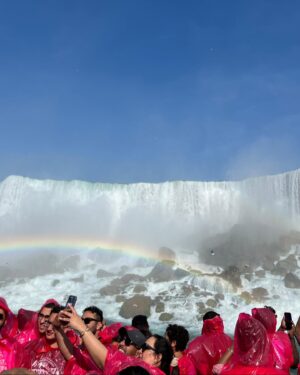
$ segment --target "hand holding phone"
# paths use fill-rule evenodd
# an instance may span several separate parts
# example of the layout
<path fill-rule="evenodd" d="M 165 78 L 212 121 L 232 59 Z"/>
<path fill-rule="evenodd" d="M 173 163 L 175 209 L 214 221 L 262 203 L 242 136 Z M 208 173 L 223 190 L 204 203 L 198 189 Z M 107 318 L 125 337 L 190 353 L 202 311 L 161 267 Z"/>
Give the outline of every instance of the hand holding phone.
<path fill-rule="evenodd" d="M 74 307 L 76 303 L 77 300 L 77 296 L 71 295 L 70 294 L 66 303 L 66 308 L 70 305 L 72 305 Z"/>

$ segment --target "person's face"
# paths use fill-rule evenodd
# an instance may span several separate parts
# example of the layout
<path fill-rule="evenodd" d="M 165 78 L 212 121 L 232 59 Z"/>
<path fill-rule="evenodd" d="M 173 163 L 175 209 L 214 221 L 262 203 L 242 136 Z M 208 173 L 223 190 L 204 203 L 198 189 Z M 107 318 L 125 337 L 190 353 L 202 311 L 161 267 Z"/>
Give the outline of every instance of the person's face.
<path fill-rule="evenodd" d="M 47 326 L 49 319 L 51 311 L 51 308 L 43 307 L 40 311 L 38 315 L 38 330 L 40 334 L 44 334 L 46 332 Z"/>
<path fill-rule="evenodd" d="M 146 341 L 141 350 L 142 354 L 141 355 L 141 359 L 142 357 L 143 361 L 150 365 L 157 367 L 159 367 L 161 363 L 161 359 L 162 355 L 161 354 L 157 354 L 155 350 L 155 346 L 156 338 L 152 336 L 146 340 Z"/>
<path fill-rule="evenodd" d="M 6 312 L 4 310 L 0 308 L 0 331 L 1 329 L 4 325 L 6 320 Z"/>
<path fill-rule="evenodd" d="M 49 318 L 49 319 L 46 324 L 46 333 L 45 331 L 46 339 L 49 341 L 55 341 L 56 339 L 55 333 L 52 322 L 54 322 L 53 321 L 57 315 L 57 313 L 52 313 Z"/>
<path fill-rule="evenodd" d="M 87 327 L 89 328 L 91 332 L 95 335 L 97 331 L 101 330 L 103 326 L 103 323 L 98 321 L 97 318 L 96 314 L 90 311 L 85 311 L 82 316 L 82 319 Z"/>
<path fill-rule="evenodd" d="M 118 349 L 126 354 L 126 355 L 131 356 L 137 356 L 138 350 L 138 349 L 131 341 L 128 336 L 126 336 L 119 342 Z"/>

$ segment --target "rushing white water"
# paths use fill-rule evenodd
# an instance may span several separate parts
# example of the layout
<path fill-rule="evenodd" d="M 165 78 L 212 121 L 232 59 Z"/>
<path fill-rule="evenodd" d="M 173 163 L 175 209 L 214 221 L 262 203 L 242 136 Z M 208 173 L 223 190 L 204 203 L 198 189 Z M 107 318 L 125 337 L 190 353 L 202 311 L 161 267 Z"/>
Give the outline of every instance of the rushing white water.
<path fill-rule="evenodd" d="M 122 244 L 130 243 L 142 248 L 151 248 L 155 250 L 162 246 L 168 246 L 177 253 L 177 262 L 189 269 L 197 269 L 210 275 L 198 277 L 193 273 L 180 281 L 168 282 L 147 282 L 147 289 L 144 294 L 152 298 L 165 292 L 169 297 L 164 299 L 165 311 L 174 314 L 173 320 L 195 329 L 198 325 L 199 309 L 195 302 L 207 303 L 208 299 L 222 296 L 215 306 L 225 317 L 229 330 L 233 331 L 234 319 L 238 311 L 249 311 L 250 307 L 241 292 L 247 291 L 251 294 L 253 289 L 258 287 L 265 288 L 268 292 L 264 302 L 275 305 L 281 314 L 287 304 L 295 313 L 299 289 L 287 289 L 283 283 L 283 276 L 266 269 L 265 277 L 257 276 L 266 256 L 276 252 L 275 267 L 280 255 L 279 237 L 300 228 L 300 170 L 282 174 L 232 182 L 167 182 L 159 184 L 140 183 L 127 185 L 92 183 L 76 181 L 67 182 L 47 180 L 43 181 L 14 176 L 9 177 L 0 183 L 0 239 L 18 240 L 27 237 L 43 236 L 47 238 L 65 237 L 110 239 Z M 137 266 L 136 260 L 111 258 L 103 254 L 95 260 L 82 255 L 73 270 L 63 266 L 64 258 L 60 259 L 52 248 L 48 256 L 36 253 L 28 260 L 16 261 L 17 251 L 12 260 L 7 253 L 1 252 L 1 274 L 21 265 L 30 269 L 30 273 L 15 271 L 13 279 L 1 286 L 1 292 L 14 309 L 23 306 L 36 309 L 48 297 L 62 298 L 70 292 L 79 295 L 79 308 L 94 303 L 101 305 L 107 317 L 117 320 L 121 302 L 115 302 L 115 295 L 101 296 L 98 290 L 112 281 L 114 277 L 96 277 L 97 269 L 117 270 L 127 263 L 128 271 L 146 275 L 154 264 L 141 263 L 142 267 Z M 215 275 L 231 264 L 247 265 L 253 261 L 252 278 L 241 276 L 242 284 L 237 287 Z M 293 274 L 298 275 L 299 247 L 294 246 L 289 254 L 286 248 L 284 256 L 291 254 L 297 267 Z M 158 324 L 159 313 L 152 306 L 151 317 L 153 324 Z M 122 295 L 129 297 L 135 293 L 129 285 Z M 182 293 L 183 286 L 192 290 L 191 294 Z"/>

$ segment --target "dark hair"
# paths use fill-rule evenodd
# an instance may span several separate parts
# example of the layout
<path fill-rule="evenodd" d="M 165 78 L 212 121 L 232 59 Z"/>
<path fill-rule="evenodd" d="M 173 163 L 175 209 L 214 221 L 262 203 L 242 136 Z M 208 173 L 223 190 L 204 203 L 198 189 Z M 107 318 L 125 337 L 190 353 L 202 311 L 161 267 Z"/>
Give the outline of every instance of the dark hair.
<path fill-rule="evenodd" d="M 147 320 L 147 316 L 143 315 L 137 315 L 133 317 L 132 322 L 132 326 L 140 330 L 144 335 L 147 338 L 151 336 L 151 333 L 149 329 L 149 325 Z"/>
<path fill-rule="evenodd" d="M 172 360 L 173 356 L 173 351 L 168 341 L 163 337 L 159 335 L 156 334 L 152 335 L 156 340 L 154 344 L 154 348 L 155 348 L 157 354 L 162 354 L 161 363 L 159 367 L 165 374 L 169 375 L 170 373 L 170 364 Z"/>
<path fill-rule="evenodd" d="M 212 319 L 217 316 L 221 316 L 219 314 L 214 311 L 209 311 L 205 313 L 203 317 L 203 321 L 210 319 Z"/>
<path fill-rule="evenodd" d="M 95 314 L 97 318 L 100 322 L 103 322 L 103 313 L 101 309 L 100 309 L 96 306 L 90 306 L 86 308 L 83 311 L 83 313 L 89 311 Z"/>
<path fill-rule="evenodd" d="M 186 347 L 189 340 L 189 332 L 182 326 L 181 326 L 174 324 L 175 325 L 170 324 L 167 328 L 166 330 L 166 334 L 168 338 L 170 343 L 172 343 L 172 341 L 176 341 L 176 345 L 175 347 L 176 351 L 184 351 Z"/>
<path fill-rule="evenodd" d="M 138 366 L 130 366 L 120 371 L 117 375 L 150 375 L 150 373 L 142 367 Z"/>
<path fill-rule="evenodd" d="M 59 313 L 60 311 L 64 310 L 65 307 L 64 306 L 56 305 L 52 308 L 51 313 L 51 314 L 54 313 Z"/>
<path fill-rule="evenodd" d="M 264 308 L 266 308 L 273 312 L 274 315 L 276 315 L 276 310 L 271 306 L 266 306 L 268 305 L 264 306 Z"/>

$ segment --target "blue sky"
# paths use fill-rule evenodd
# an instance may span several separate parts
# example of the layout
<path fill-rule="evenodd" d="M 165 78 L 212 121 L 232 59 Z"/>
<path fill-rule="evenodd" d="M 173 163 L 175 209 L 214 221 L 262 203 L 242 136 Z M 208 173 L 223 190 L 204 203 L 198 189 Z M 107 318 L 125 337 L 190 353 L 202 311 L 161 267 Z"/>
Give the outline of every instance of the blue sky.
<path fill-rule="evenodd" d="M 300 167 L 299 139 L 300 134 L 300 4 L 298 0 L 285 2 L 281 0 L 179 1 L 122 0 L 116 1 L 11 0 L 0 3 L 0 180 L 12 174 L 36 178 L 73 179 L 108 182 L 156 182 L 168 180 L 211 180 L 238 179 L 256 175 L 276 173 Z"/>

